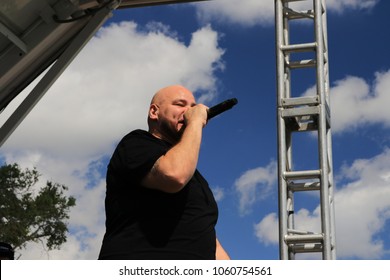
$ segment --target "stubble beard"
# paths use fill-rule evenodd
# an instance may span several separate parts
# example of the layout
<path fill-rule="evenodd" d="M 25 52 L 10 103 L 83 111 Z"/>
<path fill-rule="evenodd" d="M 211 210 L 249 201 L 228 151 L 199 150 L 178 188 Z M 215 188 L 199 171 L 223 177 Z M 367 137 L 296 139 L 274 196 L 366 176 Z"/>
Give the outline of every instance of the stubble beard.
<path fill-rule="evenodd" d="M 178 130 L 177 128 L 170 126 L 167 122 L 163 122 L 161 125 L 161 133 L 166 139 L 164 140 L 167 140 L 173 144 L 175 144 L 179 142 L 184 131 L 185 127 L 185 125 L 181 125 L 183 126 Z"/>

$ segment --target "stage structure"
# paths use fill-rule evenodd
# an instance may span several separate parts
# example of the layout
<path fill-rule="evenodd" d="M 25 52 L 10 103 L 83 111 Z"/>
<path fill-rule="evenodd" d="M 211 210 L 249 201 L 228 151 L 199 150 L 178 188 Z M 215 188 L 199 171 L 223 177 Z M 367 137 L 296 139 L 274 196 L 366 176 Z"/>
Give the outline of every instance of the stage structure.
<path fill-rule="evenodd" d="M 0 129 L 0 148 L 8 138 L 61 74 L 109 17 L 115 9 L 131 8 L 158 5 L 202 1 L 206 0 L 178 1 L 170 0 L 43 0 L 0 0 L 0 112 L 37 77 L 45 70 L 49 69 L 39 82 L 7 120 Z"/>
<path fill-rule="evenodd" d="M 335 233 L 334 192 L 331 133 L 327 32 L 326 9 L 325 0 L 275 0 L 275 15 L 277 70 L 277 107 L 278 139 L 278 170 L 279 192 L 279 245 L 281 259 L 295 259 L 297 253 L 321 253 L 322 259 L 336 259 Z M 299 201 L 303 197 L 317 202 L 313 203 L 314 207 L 320 205 L 320 211 L 317 228 L 306 228 L 303 221 L 300 223 L 297 213 Z M 317 144 L 314 150 L 302 151 L 293 154 L 294 148 L 303 142 L 304 137 L 317 137 Z M 314 87 L 313 94 L 305 96 L 299 96 L 295 87 L 301 80 L 311 80 Z M 318 155 L 308 169 L 303 169 L 299 159 L 303 157 L 312 158 L 314 153 Z M 311 41 L 303 41 L 305 37 L 299 32 L 294 32 L 293 28 L 308 29 L 312 28 Z M 304 11 L 294 9 L 294 5 L 301 4 L 305 2 L 310 4 L 309 9 Z M 311 196 L 306 192 L 312 192 Z M 311 68 L 313 73 L 308 72 Z"/>
<path fill-rule="evenodd" d="M 277 69 L 278 119 L 279 184 L 280 259 L 293 259 L 296 253 L 305 252 L 322 252 L 323 259 L 335 259 L 332 166 L 329 103 L 329 91 L 325 1 L 317 0 L 307 0 L 303 2 L 313 2 L 313 9 L 302 12 L 293 10 L 289 4 L 300 0 L 275 0 Z M 203 1 L 207 0 L 81 0 L 0 0 L 0 112 L 32 82 L 41 74 L 46 71 L 42 78 L 0 128 L 0 148 L 8 138 L 97 31 L 112 14 L 115 9 L 132 8 L 148 6 Z M 294 222 L 294 194 L 303 191 L 319 192 L 321 212 L 321 232 L 313 233 L 296 228 Z M 299 171 L 293 169 L 292 150 L 292 136 L 294 132 L 318 132 L 319 167 L 313 170 Z M 293 97 L 291 93 L 291 70 L 311 67 L 316 69 L 316 95 L 309 97 Z M 289 22 L 307 18 L 314 22 L 315 42 L 298 44 L 290 44 Z M 315 58 L 306 60 L 291 60 L 295 53 L 315 52 Z"/>

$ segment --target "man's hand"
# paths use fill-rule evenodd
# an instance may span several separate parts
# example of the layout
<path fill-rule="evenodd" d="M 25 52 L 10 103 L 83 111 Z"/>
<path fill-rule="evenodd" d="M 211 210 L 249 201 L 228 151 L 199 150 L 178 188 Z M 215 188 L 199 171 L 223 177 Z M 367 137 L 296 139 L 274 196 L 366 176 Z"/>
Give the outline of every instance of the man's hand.
<path fill-rule="evenodd" d="M 200 122 L 202 125 L 203 128 L 207 123 L 207 113 L 208 107 L 202 104 L 198 104 L 192 107 L 191 107 L 185 112 L 184 117 L 185 124 L 188 126 L 190 123 L 195 122 Z"/>

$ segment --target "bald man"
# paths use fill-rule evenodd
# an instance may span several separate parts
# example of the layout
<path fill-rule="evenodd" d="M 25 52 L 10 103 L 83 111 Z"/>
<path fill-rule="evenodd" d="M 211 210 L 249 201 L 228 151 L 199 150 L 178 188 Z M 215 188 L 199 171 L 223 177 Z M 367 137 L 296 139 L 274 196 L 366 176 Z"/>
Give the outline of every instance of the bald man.
<path fill-rule="evenodd" d="M 141 260 L 152 259 L 188 260 L 203 259 L 230 259 L 216 237 L 215 227 L 218 217 L 218 208 L 207 182 L 197 169 L 197 165 L 202 137 L 203 128 L 207 123 L 207 107 L 202 104 L 197 104 L 191 91 L 180 85 L 172 85 L 159 90 L 153 97 L 149 108 L 148 119 L 149 131 L 137 130 L 131 132 L 120 141 L 109 163 L 107 173 L 107 187 L 105 203 L 106 215 L 106 231 L 98 259 L 137 259 Z"/>

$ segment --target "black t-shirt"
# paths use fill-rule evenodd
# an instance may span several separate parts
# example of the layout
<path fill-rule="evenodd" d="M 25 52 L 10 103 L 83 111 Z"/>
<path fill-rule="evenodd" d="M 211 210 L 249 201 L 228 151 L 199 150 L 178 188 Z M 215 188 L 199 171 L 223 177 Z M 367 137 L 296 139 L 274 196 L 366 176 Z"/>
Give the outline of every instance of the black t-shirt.
<path fill-rule="evenodd" d="M 106 214 L 106 231 L 98 259 L 215 259 L 216 236 L 215 227 L 218 216 L 217 205 L 207 182 L 197 170 L 188 184 L 178 193 L 171 194 L 143 187 L 140 182 L 153 166 L 156 160 L 170 149 L 170 144 L 155 137 L 143 130 L 135 130 L 124 137 L 118 145 L 108 165 L 106 198 L 105 202 Z"/>

